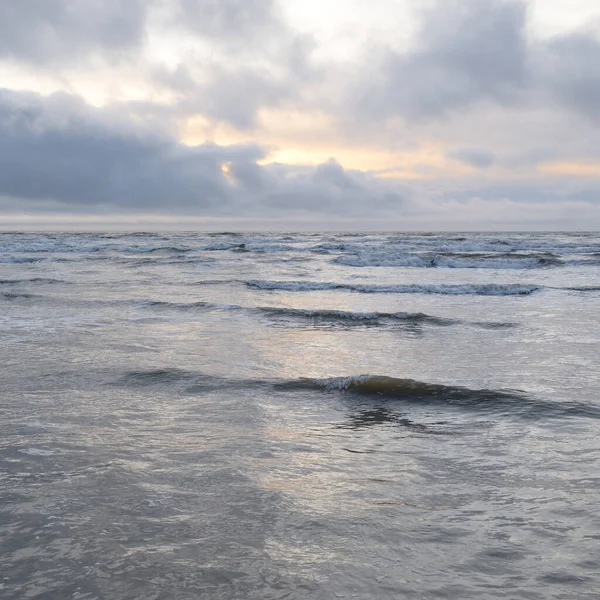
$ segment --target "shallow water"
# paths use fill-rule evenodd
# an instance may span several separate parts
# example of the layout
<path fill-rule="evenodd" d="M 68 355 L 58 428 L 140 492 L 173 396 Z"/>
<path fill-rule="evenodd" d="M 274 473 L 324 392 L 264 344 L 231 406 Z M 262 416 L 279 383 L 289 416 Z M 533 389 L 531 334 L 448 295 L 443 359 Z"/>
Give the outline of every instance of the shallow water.
<path fill-rule="evenodd" d="M 600 375 L 600 236 L 593 234 L 0 234 L 0 550 L 0 597 L 9 599 L 366 598 L 422 598 L 600 599 Z"/>

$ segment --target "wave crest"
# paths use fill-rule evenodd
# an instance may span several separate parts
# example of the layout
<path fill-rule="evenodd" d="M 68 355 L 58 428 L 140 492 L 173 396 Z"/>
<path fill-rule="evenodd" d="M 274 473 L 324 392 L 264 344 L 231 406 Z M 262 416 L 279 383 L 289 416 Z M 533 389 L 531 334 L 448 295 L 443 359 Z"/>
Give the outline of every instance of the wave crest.
<path fill-rule="evenodd" d="M 417 313 L 397 312 L 393 313 L 383 312 L 359 312 L 330 309 L 299 309 L 279 307 L 260 307 L 259 310 L 264 313 L 275 316 L 330 321 L 342 321 L 359 323 L 375 323 L 389 321 L 391 322 L 398 321 L 409 323 L 429 323 L 439 325 L 452 325 L 458 323 L 458 320 L 432 316 L 424 313 Z"/>
<path fill-rule="evenodd" d="M 385 376 L 364 374 L 356 376 L 327 378 L 323 379 L 301 379 L 281 383 L 278 387 L 285 389 L 304 389 L 328 392 L 347 392 L 374 399 L 390 400 L 419 403 L 441 403 L 467 409 L 475 409 L 530 418 L 577 416 L 600 419 L 600 407 L 580 402 L 553 402 L 532 397 L 522 391 L 512 391 L 483 389 L 479 390 L 458 386 L 451 386 Z"/>
<path fill-rule="evenodd" d="M 359 267 L 405 267 L 428 268 L 440 267 L 462 269 L 531 269 L 543 267 L 556 266 L 563 264 L 559 259 L 549 254 L 538 255 L 526 254 L 471 254 L 467 253 L 417 254 L 404 254 L 391 256 L 387 253 L 375 252 L 367 252 L 337 257 L 332 262 L 348 266 Z"/>
<path fill-rule="evenodd" d="M 540 289 L 540 286 L 523 284 L 404 284 L 390 285 L 360 284 L 324 282 L 286 281 L 249 280 L 244 282 L 247 286 L 265 290 L 303 291 L 345 290 L 363 293 L 388 293 L 421 294 L 468 295 L 502 296 L 507 295 L 528 295 Z"/>

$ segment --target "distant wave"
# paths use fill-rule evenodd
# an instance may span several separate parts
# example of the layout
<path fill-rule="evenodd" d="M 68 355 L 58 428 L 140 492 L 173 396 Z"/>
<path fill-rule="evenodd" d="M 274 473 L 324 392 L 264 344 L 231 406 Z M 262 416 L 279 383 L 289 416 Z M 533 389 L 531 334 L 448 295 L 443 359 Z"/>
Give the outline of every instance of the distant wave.
<path fill-rule="evenodd" d="M 35 257 L 13 256 L 0 256 L 0 263 L 24 264 L 42 262 L 48 261 L 48 257 Z"/>
<path fill-rule="evenodd" d="M 434 259 L 416 255 L 408 255 L 392 257 L 387 257 L 379 255 L 370 255 L 352 255 L 340 256 L 332 260 L 333 263 L 349 266 L 358 267 L 414 267 L 423 268 L 435 266 Z"/>
<path fill-rule="evenodd" d="M 66 284 L 70 282 L 62 280 L 50 278 L 34 277 L 35 278 L 23 279 L 0 279 L 0 284 L 25 284 L 30 283 L 59 284 Z"/>
<path fill-rule="evenodd" d="M 136 253 L 145 254 L 162 252 L 169 253 L 185 253 L 190 252 L 192 248 L 185 246 L 158 245 L 160 246 L 117 246 L 112 248 L 106 247 L 105 249 L 115 250 L 120 252 L 129 253 Z"/>
<path fill-rule="evenodd" d="M 80 259 L 73 258 L 69 258 L 58 256 L 19 256 L 10 255 L 6 256 L 0 256 L 0 263 L 17 264 L 30 264 L 44 262 L 48 263 L 55 262 L 53 263 L 70 262 L 76 262 Z"/>
<path fill-rule="evenodd" d="M 238 283 L 237 280 L 227 279 L 210 279 L 208 280 L 201 280 L 193 282 L 188 285 L 199 286 L 204 286 L 221 285 L 225 284 Z"/>
<path fill-rule="evenodd" d="M 474 254 L 448 253 L 431 255 L 427 254 L 408 254 L 392 256 L 386 255 L 379 252 L 337 257 L 332 262 L 339 264 L 357 267 L 409 267 L 428 268 L 437 267 L 473 269 L 477 268 L 490 269 L 529 269 L 561 265 L 563 263 L 551 254 L 539 255 L 499 254 Z"/>
<path fill-rule="evenodd" d="M 414 313 L 402 312 L 360 312 L 324 309 L 297 309 L 281 307 L 258 307 L 260 311 L 276 317 L 287 317 L 305 320 L 340 322 L 347 322 L 359 324 L 392 324 L 396 322 L 406 324 L 429 324 L 441 326 L 449 326 L 464 323 L 461 320 L 434 316 L 419 312 Z M 500 329 L 516 327 L 516 323 L 508 322 L 474 322 L 465 324 L 486 329 Z"/>
<path fill-rule="evenodd" d="M 4 293 L 0 293 L 0 296 L 7 300 L 24 299 L 30 299 L 34 297 L 32 294 L 21 293 L 3 292 Z"/>
<path fill-rule="evenodd" d="M 286 281 L 249 280 L 244 282 L 247 286 L 265 290 L 302 291 L 346 290 L 364 293 L 432 294 L 457 295 L 488 295 L 493 296 L 516 295 L 528 295 L 542 288 L 535 285 L 511 284 L 409 284 L 383 285 L 324 282 Z"/>
<path fill-rule="evenodd" d="M 179 311 L 193 311 L 201 309 L 208 310 L 234 310 L 241 309 L 241 306 L 230 304 L 217 304 L 203 301 L 199 301 L 186 303 L 181 303 L 165 301 L 161 301 L 146 300 L 134 303 L 139 307 L 146 308 L 167 309 Z"/>
<path fill-rule="evenodd" d="M 214 244 L 201 248 L 206 251 L 224 251 L 245 252 L 268 253 L 286 252 L 291 251 L 298 250 L 297 247 L 286 244 L 276 244 L 254 243 L 247 241 L 249 242 L 237 243 L 227 243 Z"/>

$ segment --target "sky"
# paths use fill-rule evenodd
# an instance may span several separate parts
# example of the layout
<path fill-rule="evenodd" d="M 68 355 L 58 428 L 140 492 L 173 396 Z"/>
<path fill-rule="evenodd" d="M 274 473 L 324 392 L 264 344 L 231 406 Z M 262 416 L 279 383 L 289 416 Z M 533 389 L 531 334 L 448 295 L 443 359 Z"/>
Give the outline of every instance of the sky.
<path fill-rule="evenodd" d="M 593 0 L 237 0 L 0 0 L 0 229 L 403 230 L 600 230 L 600 4 Z"/>

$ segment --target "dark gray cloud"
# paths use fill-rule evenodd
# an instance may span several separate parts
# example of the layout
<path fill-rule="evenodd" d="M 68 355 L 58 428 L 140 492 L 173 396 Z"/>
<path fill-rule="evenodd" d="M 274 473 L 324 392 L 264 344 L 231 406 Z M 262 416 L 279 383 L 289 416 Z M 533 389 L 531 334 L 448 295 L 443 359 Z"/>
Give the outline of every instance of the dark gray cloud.
<path fill-rule="evenodd" d="M 173 0 L 172 5 L 172 11 L 173 25 L 197 35 L 209 38 L 219 45 L 226 45 L 233 49 L 247 51 L 249 47 L 266 45 L 273 36 L 278 37 L 283 26 L 278 13 L 276 3 L 272 0 Z"/>
<path fill-rule="evenodd" d="M 447 157 L 461 162 L 479 169 L 490 167 L 496 161 L 493 153 L 485 149 L 479 148 L 457 148 L 447 153 Z"/>
<path fill-rule="evenodd" d="M 37 94 L 0 90 L 0 196 L 15 198 L 14 208 L 27 208 L 28 203 L 38 206 L 45 201 L 79 210 L 128 210 L 201 214 L 267 214 L 276 211 L 304 213 L 311 210 L 323 213 L 344 210 L 346 214 L 369 212 L 373 206 L 401 206 L 401 196 L 368 175 L 346 171 L 333 161 L 315 168 L 298 168 L 280 165 L 260 166 L 257 162 L 265 157 L 266 151 L 257 144 L 226 146 L 207 144 L 192 147 L 181 144 L 165 133 L 159 133 L 122 113 L 89 107 L 79 98 L 62 93 L 46 97 Z"/>
<path fill-rule="evenodd" d="M 364 48 L 365 64 L 322 63 L 318 69 L 311 59 L 315 40 L 299 33 L 283 17 L 280 0 L 20 0 L 0 0 L 0 58 L 16 60 L 40 69 L 59 68 L 58 74 L 68 82 L 68 67 L 95 57 L 109 63 L 117 59 L 136 67 L 141 79 L 174 94 L 178 100 L 170 106 L 174 118 L 200 114 L 215 122 L 228 122 L 241 129 L 256 127 L 260 109 L 288 105 L 304 110 L 317 108 L 342 118 L 345 129 L 351 122 L 358 132 L 377 128 L 382 120 L 398 116 L 413 126 L 470 112 L 475 106 L 488 105 L 516 111 L 530 106 L 553 107 L 597 121 L 600 117 L 600 40 L 590 29 L 542 41 L 527 36 L 528 4 L 525 0 L 429 0 L 419 12 L 420 25 L 409 50 L 402 52 L 383 46 Z M 187 44 L 177 64 L 148 64 L 142 53 L 149 29 Z"/>
<path fill-rule="evenodd" d="M 155 81 L 164 84 L 180 98 L 170 109 L 171 117 L 181 117 L 200 114 L 214 122 L 223 122 L 231 124 L 241 130 L 256 127 L 259 112 L 262 108 L 278 106 L 287 99 L 297 97 L 298 93 L 289 76 L 276 76 L 266 70 L 254 67 L 236 64 L 235 66 L 214 66 L 203 70 L 202 75 L 194 76 L 194 69 L 181 66 L 174 74 L 163 70 L 157 71 Z"/>
<path fill-rule="evenodd" d="M 93 64 L 90 59 L 99 59 L 109 64 L 118 61 L 133 67 L 151 85 L 175 94 L 178 100 L 170 107 L 171 118 L 202 114 L 213 121 L 230 123 L 241 129 L 255 126 L 259 110 L 301 96 L 300 88 L 313 74 L 308 58 L 312 47 L 310 37 L 296 34 L 284 21 L 274 0 L 50 0 L 0 0 L 0 58 L 18 61 L 43 72 L 50 68 L 65 81 L 69 79 L 68 70 L 71 66 Z M 148 32 L 153 26 L 191 46 L 181 53 L 180 62 L 169 67 L 146 63 L 142 53 Z"/>
<path fill-rule="evenodd" d="M 526 11 L 523 3 L 510 0 L 445 0 L 436 2 L 423 13 L 415 46 L 405 53 L 389 50 L 371 57 L 370 63 L 353 90 L 358 109 L 365 118 L 378 118 L 399 115 L 413 119 L 442 116 L 484 100 L 506 104 L 514 102 L 528 81 L 527 49 L 524 34 Z"/>
<path fill-rule="evenodd" d="M 538 62 L 537 66 L 542 85 L 548 92 L 551 98 L 561 106 L 592 119 L 596 123 L 600 122 L 600 41 L 589 32 L 576 32 L 571 34 L 555 38 L 544 44 L 539 45 L 537 58 Z"/>
<path fill-rule="evenodd" d="M 88 54 L 98 54 L 111 58 L 138 47 L 143 41 L 148 7 L 152 4 L 143 0 L 104 0 L 100 1 L 78 0 L 0 0 L 0 56 L 30 62 L 34 64 L 46 64 L 56 62 L 77 62 Z"/>
<path fill-rule="evenodd" d="M 224 146 L 205 144 L 189 148 L 167 133 L 156 131 L 151 125 L 112 109 L 92 108 L 76 97 L 61 93 L 47 97 L 4 90 L 0 92 L 0 205 L 5 215 L 103 215 L 115 219 L 131 216 L 178 219 L 183 227 L 189 218 L 216 217 L 220 219 L 254 219 L 255 227 L 279 218 L 289 230 L 297 220 L 314 223 L 339 223 L 339 219 L 353 219 L 364 224 L 377 220 L 378 226 L 402 227 L 406 222 L 421 228 L 483 225 L 487 228 L 531 223 L 532 219 L 561 226 L 565 215 L 576 225 L 578 213 L 589 227 L 600 221 L 597 203 L 599 184 L 561 185 L 549 177 L 544 186 L 533 183 L 519 187 L 474 180 L 466 187 L 447 181 L 442 193 L 438 182 L 414 186 L 391 180 L 382 180 L 364 172 L 346 170 L 333 159 L 315 167 L 278 164 L 261 165 L 266 150 L 255 144 Z"/>
<path fill-rule="evenodd" d="M 225 161 L 254 161 L 264 156 L 264 152 L 258 145 L 238 146 L 228 149 L 215 146 L 185 147 L 165 135 L 156 134 L 126 119 L 88 106 L 79 99 L 65 94 L 56 94 L 47 98 L 32 94 L 4 91 L 0 95 L 0 194 L 23 199 L 49 199 L 76 206 L 108 205 L 166 209 L 170 207 L 200 210 L 227 202 L 232 192 L 220 166 Z"/>
<path fill-rule="evenodd" d="M 600 117 L 600 32 L 589 28 L 542 40 L 533 38 L 528 32 L 528 3 L 523 0 L 432 0 L 420 14 L 420 26 L 413 45 L 406 51 L 402 52 L 387 48 L 373 48 L 367 54 L 367 59 L 345 97 L 345 105 L 350 108 L 350 118 L 358 114 L 367 127 L 393 117 L 399 117 L 418 128 L 425 122 L 453 117 L 458 114 L 465 116 L 480 106 L 491 106 L 514 112 L 535 107 L 539 109 L 557 109 L 598 122 Z"/>
<path fill-rule="evenodd" d="M 277 3 L 272 0 L 22 0 L 0 0 L 0 55 L 36 64 L 59 63 L 85 59 L 87 54 L 94 53 L 110 56 L 137 50 L 144 40 L 153 13 L 163 15 L 162 29 L 176 31 L 191 38 L 201 38 L 229 52 L 252 54 L 266 49 L 275 50 L 280 40 L 290 33 L 277 11 Z M 135 52 L 128 59 L 137 58 Z"/>
<path fill-rule="evenodd" d="M 213 121 L 229 123 L 240 129 L 256 127 L 258 113 L 263 108 L 275 107 L 302 98 L 304 87 L 315 81 L 317 73 L 309 61 L 313 45 L 311 37 L 296 33 L 283 19 L 275 0 L 175 0 L 172 5 L 171 26 L 194 39 L 206 41 L 214 50 L 209 58 L 203 54 L 187 56 L 174 68 L 159 68 L 154 70 L 154 82 L 176 93 L 180 100 L 172 107 L 178 115 L 201 114 Z"/>

